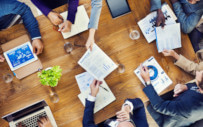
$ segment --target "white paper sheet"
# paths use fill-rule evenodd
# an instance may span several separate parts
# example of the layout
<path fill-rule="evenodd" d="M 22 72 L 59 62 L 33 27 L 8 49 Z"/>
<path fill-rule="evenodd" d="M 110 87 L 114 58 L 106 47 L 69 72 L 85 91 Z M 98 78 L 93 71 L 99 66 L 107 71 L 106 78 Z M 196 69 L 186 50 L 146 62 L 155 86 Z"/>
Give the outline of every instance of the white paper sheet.
<path fill-rule="evenodd" d="M 70 32 L 63 33 L 62 31 L 62 34 L 64 38 L 65 39 L 66 39 L 75 35 L 84 31 L 88 29 L 89 19 L 89 18 L 86 11 L 84 7 L 84 5 L 82 5 L 78 7 L 77 12 L 75 18 L 75 22 L 73 25 L 72 23 L 71 32 Z M 64 21 L 68 19 L 67 18 L 68 12 L 67 11 L 62 13 L 61 14 L 62 18 L 63 16 Z"/>
<path fill-rule="evenodd" d="M 99 89 L 99 93 L 97 94 L 95 103 L 94 112 L 95 113 L 102 109 L 117 99 L 115 97 L 114 95 L 104 80 L 102 81 L 103 83 L 101 86 L 107 89 L 109 91 L 107 91 L 100 87 Z M 87 90 L 78 95 L 79 98 L 84 106 L 85 106 L 85 100 L 88 96 L 90 92 L 90 88 L 87 89 Z"/>
<path fill-rule="evenodd" d="M 173 49 L 179 48 L 182 47 L 181 42 L 181 38 L 180 23 L 175 23 L 177 24 L 168 25 L 164 27 L 164 29 L 160 27 L 156 27 L 155 29 L 156 35 L 156 40 L 157 48 L 159 53 L 166 49 L 170 50 Z"/>
<path fill-rule="evenodd" d="M 83 92 L 87 90 L 93 81 L 94 79 L 94 77 L 87 72 L 85 72 L 80 74 L 79 74 L 75 76 L 77 83 L 81 92 Z"/>
<path fill-rule="evenodd" d="M 100 49 L 95 43 L 91 52 L 89 48 L 86 52 L 78 62 L 79 65 L 81 66 L 95 78 L 98 80 L 102 80 L 113 71 L 118 67 L 101 49 Z"/>
<path fill-rule="evenodd" d="M 158 70 L 157 77 L 153 80 L 151 80 L 151 82 L 154 88 L 158 94 L 160 93 L 164 90 L 169 86 L 173 83 L 172 82 L 171 80 L 161 67 L 158 63 L 153 56 L 151 57 L 143 63 L 143 66 L 153 66 Z M 134 72 L 138 77 L 143 84 L 145 85 L 145 83 L 140 74 L 140 67 L 138 67 Z M 153 72 L 150 68 L 149 73 L 150 73 L 150 77 L 154 75 L 154 70 Z"/>
<path fill-rule="evenodd" d="M 138 24 L 147 41 L 149 42 L 147 43 L 151 43 L 154 40 L 156 39 L 155 32 L 155 25 L 157 16 L 157 12 L 155 12 L 157 11 L 153 12 L 148 15 L 143 19 L 138 22 Z M 171 9 L 167 4 L 163 4 L 162 7 L 162 11 L 165 17 L 165 24 L 168 25 L 176 23 L 175 21 L 177 18 Z"/>

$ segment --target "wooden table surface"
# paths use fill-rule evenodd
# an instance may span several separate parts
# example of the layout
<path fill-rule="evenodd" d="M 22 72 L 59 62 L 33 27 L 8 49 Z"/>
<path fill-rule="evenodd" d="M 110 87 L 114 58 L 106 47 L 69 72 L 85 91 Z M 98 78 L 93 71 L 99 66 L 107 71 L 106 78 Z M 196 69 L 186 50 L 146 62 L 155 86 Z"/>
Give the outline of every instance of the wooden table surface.
<path fill-rule="evenodd" d="M 116 112 L 120 109 L 123 102 L 126 98 L 133 98 L 140 97 L 145 103 L 148 99 L 142 91 L 144 87 L 133 72 L 140 64 L 151 56 L 154 56 L 161 66 L 172 80 L 173 83 L 165 92 L 173 89 L 175 84 L 189 81 L 194 78 L 173 64 L 173 59 L 169 57 L 165 57 L 157 52 L 155 41 L 152 43 L 148 44 L 137 24 L 138 21 L 146 16 L 150 11 L 150 5 L 149 0 L 128 0 L 132 12 L 124 16 L 114 19 L 112 19 L 105 0 L 104 0 L 99 26 L 95 39 L 98 46 L 109 56 L 115 61 L 118 61 L 125 65 L 126 71 L 120 75 L 116 70 L 105 79 L 117 99 L 102 110 L 95 114 L 95 119 L 96 123 L 100 122 L 115 115 Z M 85 71 L 77 63 L 86 50 L 84 47 L 75 47 L 71 54 L 66 54 L 63 48 L 64 43 L 67 42 L 75 43 L 84 45 L 88 36 L 88 30 L 74 37 L 64 40 L 61 34 L 53 29 L 53 26 L 45 16 L 40 16 L 36 18 L 38 20 L 44 46 L 43 54 L 39 55 L 39 56 L 44 68 L 56 65 L 60 65 L 63 70 L 61 79 L 56 89 L 60 99 L 59 103 L 53 104 L 49 99 L 48 88 L 41 85 L 36 73 L 29 76 L 21 80 L 14 78 L 14 80 L 11 84 L 7 84 L 2 81 L 2 75 L 10 71 L 6 62 L 0 64 L 0 117 L 43 99 L 48 103 L 52 111 L 58 126 L 63 127 L 82 127 L 82 122 L 84 107 L 77 96 L 80 92 L 74 76 Z M 21 24 L 0 32 L 0 42 L 6 42 L 27 33 L 23 25 Z M 182 48 L 175 51 L 182 54 L 192 60 L 197 60 L 191 44 L 187 35 L 183 34 L 181 35 L 182 43 Z M 136 29 L 141 33 L 141 37 L 137 40 L 134 41 L 129 38 L 129 31 L 132 27 Z M 91 11 L 90 0 L 80 0 L 80 5 L 85 4 L 85 6 L 89 16 Z M 66 5 L 56 9 L 58 13 L 66 10 Z M 0 120 L 1 126 L 8 126 L 8 123 L 1 119 Z"/>

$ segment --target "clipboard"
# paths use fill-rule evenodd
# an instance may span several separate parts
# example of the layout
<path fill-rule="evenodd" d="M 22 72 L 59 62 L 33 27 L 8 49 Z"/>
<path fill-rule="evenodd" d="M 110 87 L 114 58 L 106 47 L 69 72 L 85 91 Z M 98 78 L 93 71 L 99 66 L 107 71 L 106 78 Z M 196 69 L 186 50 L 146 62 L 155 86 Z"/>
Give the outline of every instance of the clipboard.
<path fill-rule="evenodd" d="M 14 71 L 15 75 L 16 73 L 16 78 L 21 79 L 22 79 L 38 71 L 39 69 L 40 71 L 43 67 L 41 62 L 39 59 L 35 61 L 20 68 Z M 25 43 L 29 41 L 31 42 L 31 41 L 28 35 L 24 35 L 22 36 L 21 36 L 4 44 L 2 45 L 1 45 L 3 52 L 5 52 L 20 45 Z"/>

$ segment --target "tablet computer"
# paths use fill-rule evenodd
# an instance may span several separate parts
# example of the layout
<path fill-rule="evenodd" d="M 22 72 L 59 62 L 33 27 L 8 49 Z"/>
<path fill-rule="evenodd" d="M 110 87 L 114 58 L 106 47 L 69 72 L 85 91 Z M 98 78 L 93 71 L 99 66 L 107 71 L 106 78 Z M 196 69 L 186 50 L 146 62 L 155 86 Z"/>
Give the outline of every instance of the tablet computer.
<path fill-rule="evenodd" d="M 120 16 L 124 15 L 131 12 L 131 9 L 130 8 L 127 0 L 106 0 L 107 4 L 112 16 L 112 18 L 116 18 Z"/>
<path fill-rule="evenodd" d="M 37 60 L 38 59 L 36 55 L 33 53 L 33 49 L 31 43 L 29 42 L 27 42 L 14 48 L 5 52 L 4 53 L 5 58 L 11 70 L 13 71 L 30 63 Z"/>

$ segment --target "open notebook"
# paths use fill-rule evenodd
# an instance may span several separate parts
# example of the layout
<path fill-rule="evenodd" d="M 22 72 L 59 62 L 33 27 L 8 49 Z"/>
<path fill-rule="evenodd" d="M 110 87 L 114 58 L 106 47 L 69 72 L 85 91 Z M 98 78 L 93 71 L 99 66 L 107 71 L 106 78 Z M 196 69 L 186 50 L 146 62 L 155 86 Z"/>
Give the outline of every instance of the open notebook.
<path fill-rule="evenodd" d="M 99 88 L 99 93 L 97 95 L 95 103 L 94 112 L 95 113 L 102 109 L 117 99 L 115 97 L 114 95 L 104 80 L 102 82 L 104 83 L 100 85 L 103 86 Z M 78 96 L 84 106 L 85 106 L 85 103 L 86 99 L 90 93 L 90 86 L 87 90 L 79 94 Z"/>
<path fill-rule="evenodd" d="M 84 5 L 82 5 L 77 8 L 77 12 L 75 18 L 75 22 L 73 25 L 72 23 L 71 32 L 63 33 L 62 31 L 63 38 L 66 39 L 75 35 L 82 32 L 87 30 L 88 29 L 89 19 L 89 18 L 86 11 L 84 7 Z M 64 21 L 67 20 L 68 11 L 61 13 L 60 15 L 63 17 Z"/>

